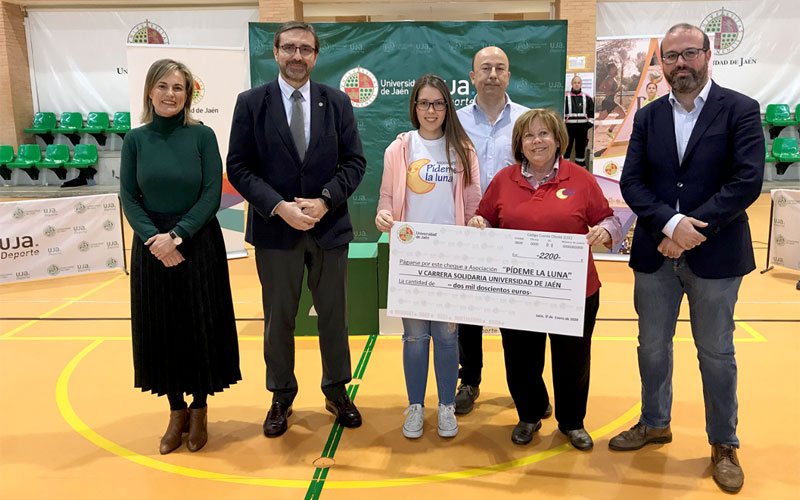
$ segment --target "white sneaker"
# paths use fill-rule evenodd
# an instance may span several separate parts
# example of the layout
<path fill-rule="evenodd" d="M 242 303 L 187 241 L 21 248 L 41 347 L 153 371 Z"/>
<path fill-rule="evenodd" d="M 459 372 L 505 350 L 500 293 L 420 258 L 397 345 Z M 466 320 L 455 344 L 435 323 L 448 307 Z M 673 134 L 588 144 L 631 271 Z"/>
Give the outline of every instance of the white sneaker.
<path fill-rule="evenodd" d="M 403 435 L 408 438 L 415 439 L 421 437 L 423 433 L 424 410 L 421 404 L 412 404 L 404 411 L 404 415 L 407 415 L 403 427 Z"/>
<path fill-rule="evenodd" d="M 455 407 L 453 404 L 449 405 L 440 405 L 438 407 L 438 434 L 443 437 L 453 437 L 457 435 L 458 431 L 458 426 L 455 414 Z"/>

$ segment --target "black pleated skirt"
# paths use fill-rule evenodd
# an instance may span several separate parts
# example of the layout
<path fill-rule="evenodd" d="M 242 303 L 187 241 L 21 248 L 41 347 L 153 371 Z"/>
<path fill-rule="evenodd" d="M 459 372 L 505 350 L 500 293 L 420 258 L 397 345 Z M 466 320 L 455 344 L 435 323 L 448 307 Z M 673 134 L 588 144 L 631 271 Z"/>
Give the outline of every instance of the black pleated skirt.
<path fill-rule="evenodd" d="M 135 387 L 158 394 L 213 394 L 221 391 L 240 380 L 238 343 L 225 248 L 220 226 L 215 216 L 191 238 L 186 238 L 178 248 L 186 261 L 169 269 L 152 255 L 141 239 L 134 234 L 131 256 L 131 275 L 132 335 Z M 149 213 L 150 217 L 161 232 L 169 231 L 180 219 L 182 214 Z"/>

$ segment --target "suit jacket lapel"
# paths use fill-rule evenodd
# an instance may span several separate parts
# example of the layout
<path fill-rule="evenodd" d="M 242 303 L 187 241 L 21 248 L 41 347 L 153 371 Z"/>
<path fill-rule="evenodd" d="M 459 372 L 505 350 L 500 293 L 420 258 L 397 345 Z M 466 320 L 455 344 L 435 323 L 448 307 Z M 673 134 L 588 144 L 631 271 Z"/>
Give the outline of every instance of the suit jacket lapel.
<path fill-rule="evenodd" d="M 324 119 L 327 103 L 327 99 L 323 94 L 319 85 L 312 81 L 310 88 L 310 109 L 311 117 L 309 145 L 305 157 L 306 159 L 313 154 L 313 151 L 322 133 L 322 129 L 324 125 Z"/>
<path fill-rule="evenodd" d="M 718 87 L 713 81 L 708 97 L 693 129 L 683 157 L 682 165 L 686 163 L 701 138 L 723 108 L 721 101 L 722 97 Z"/>
<path fill-rule="evenodd" d="M 673 162 L 676 168 L 680 165 L 675 134 L 675 127 L 672 106 L 667 98 L 651 105 L 659 105 L 656 115 L 655 132 L 663 138 L 665 149 L 665 153 L 672 163 Z"/>
<path fill-rule="evenodd" d="M 266 111 L 265 115 L 267 120 L 271 121 L 285 145 L 286 149 L 292 154 L 297 164 L 300 164 L 300 159 L 292 137 L 287 120 L 280 88 L 276 79 L 268 85 L 265 98 Z M 265 124 L 265 130 L 271 130 L 270 124 Z"/>

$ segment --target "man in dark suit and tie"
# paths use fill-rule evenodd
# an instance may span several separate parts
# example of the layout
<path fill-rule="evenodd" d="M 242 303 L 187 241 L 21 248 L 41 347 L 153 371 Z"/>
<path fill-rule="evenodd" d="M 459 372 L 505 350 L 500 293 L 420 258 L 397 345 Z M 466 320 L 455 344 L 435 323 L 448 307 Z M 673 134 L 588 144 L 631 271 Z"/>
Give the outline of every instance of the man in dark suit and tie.
<path fill-rule="evenodd" d="M 349 97 L 341 91 L 309 80 L 321 45 L 312 25 L 293 20 L 280 26 L 275 34 L 273 51 L 280 73 L 277 79 L 265 85 L 243 92 L 238 96 L 231 129 L 227 171 L 230 182 L 248 202 L 246 241 L 254 245 L 257 268 L 262 287 L 262 298 L 265 318 L 264 353 L 267 369 L 267 387 L 274 397 L 262 429 L 267 437 L 284 434 L 298 388 L 294 372 L 294 327 L 301 292 L 304 269 L 308 268 L 308 283 L 318 317 L 319 339 L 323 370 L 321 387 L 326 399 L 325 405 L 345 428 L 361 426 L 361 415 L 346 393 L 346 385 L 352 378 L 346 319 L 346 280 L 348 245 L 354 236 L 346 202 L 362 180 L 366 164 L 354 115 Z"/>
<path fill-rule="evenodd" d="M 670 29 L 661 43 L 662 70 L 673 91 L 637 112 L 621 179 L 622 196 L 638 217 L 629 261 L 635 276 L 634 303 L 639 318 L 638 357 L 642 389 L 641 420 L 632 428 L 611 439 L 608 446 L 615 450 L 636 450 L 650 443 L 671 442 L 670 417 L 672 398 L 672 340 L 683 294 L 688 296 L 692 333 L 698 352 L 706 412 L 706 431 L 712 448 L 713 478 L 724 491 L 739 492 L 744 476 L 737 457 L 738 439 L 736 435 L 738 404 L 736 393 L 737 373 L 733 341 L 733 313 L 742 276 L 756 268 L 746 208 L 758 198 L 762 184 L 765 150 L 758 102 L 741 94 L 718 86 L 708 78 L 710 39 L 697 27 L 682 23 Z"/>

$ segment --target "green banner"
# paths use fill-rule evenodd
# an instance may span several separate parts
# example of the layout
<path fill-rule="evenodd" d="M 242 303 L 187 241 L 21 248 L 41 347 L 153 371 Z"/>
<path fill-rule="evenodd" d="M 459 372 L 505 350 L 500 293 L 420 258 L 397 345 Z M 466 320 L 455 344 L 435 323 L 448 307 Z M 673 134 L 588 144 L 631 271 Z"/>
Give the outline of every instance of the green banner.
<path fill-rule="evenodd" d="M 412 129 L 408 114 L 410 92 L 416 79 L 424 73 L 435 73 L 448 82 L 458 109 L 473 101 L 475 90 L 469 79 L 473 55 L 484 46 L 495 45 L 501 47 L 509 57 L 511 77 L 507 92 L 514 101 L 529 107 L 549 107 L 563 113 L 567 34 L 567 21 L 523 21 L 489 22 L 463 22 L 319 23 L 314 25 L 321 42 L 321 48 L 312 76 L 312 80 L 346 91 L 352 99 L 367 162 L 367 172 L 360 186 L 348 202 L 357 242 L 376 242 L 379 236 L 374 221 L 383 166 L 383 152 L 399 133 Z M 272 52 L 274 35 L 279 23 L 249 23 L 251 86 L 258 87 L 276 78 L 279 71 Z"/>

